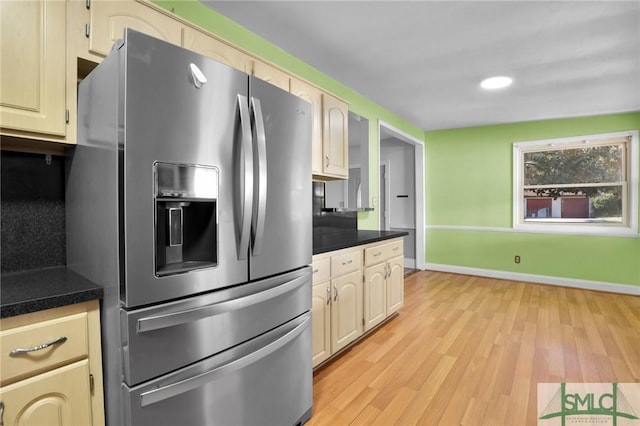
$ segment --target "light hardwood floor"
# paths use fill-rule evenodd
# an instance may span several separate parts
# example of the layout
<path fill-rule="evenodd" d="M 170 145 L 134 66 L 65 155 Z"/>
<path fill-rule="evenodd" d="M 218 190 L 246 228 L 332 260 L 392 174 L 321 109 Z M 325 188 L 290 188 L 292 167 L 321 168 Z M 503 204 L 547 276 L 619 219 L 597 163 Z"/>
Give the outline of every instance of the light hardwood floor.
<path fill-rule="evenodd" d="M 334 361 L 314 374 L 314 398 L 313 417 L 307 425 L 537 425 L 537 383 L 624 382 L 640 382 L 640 297 L 477 277 L 425 271 L 414 274 L 405 279 L 405 304 L 400 314 Z"/>

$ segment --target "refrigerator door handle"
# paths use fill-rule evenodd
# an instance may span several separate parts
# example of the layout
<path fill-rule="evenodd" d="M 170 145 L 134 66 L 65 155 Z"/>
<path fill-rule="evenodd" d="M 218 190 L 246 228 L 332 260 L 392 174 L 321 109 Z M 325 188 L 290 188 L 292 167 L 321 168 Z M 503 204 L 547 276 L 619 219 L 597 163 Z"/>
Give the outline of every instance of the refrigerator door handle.
<path fill-rule="evenodd" d="M 251 96 L 251 106 L 254 142 L 254 154 L 257 158 L 257 162 L 254 164 L 258 171 L 254 173 L 255 189 L 258 200 L 253 206 L 253 236 L 252 255 L 256 256 L 261 253 L 264 233 L 265 216 L 267 196 L 267 170 L 266 147 L 266 136 L 263 117 L 260 100 Z"/>
<path fill-rule="evenodd" d="M 241 211 L 238 223 L 240 223 L 238 249 L 238 259 L 245 259 L 248 254 L 250 240 L 253 196 L 254 181 L 253 168 L 253 150 L 252 146 L 250 117 L 248 101 L 245 96 L 238 94 L 237 99 L 240 119 L 241 139 L 240 143 L 241 154 L 237 156 L 237 160 L 240 164 L 235 165 L 242 171 L 238 175 L 240 179 L 236 179 L 237 191 L 240 195 L 240 204 L 237 208 Z"/>
<path fill-rule="evenodd" d="M 195 321 L 223 313 L 244 308 L 249 306 L 254 305 L 279 296 L 291 291 L 303 285 L 309 281 L 309 277 L 305 274 L 281 285 L 269 288 L 260 292 L 237 298 L 185 310 L 137 319 L 137 329 L 138 333 L 142 333 L 174 326 Z"/>
<path fill-rule="evenodd" d="M 298 337 L 305 329 L 309 324 L 310 318 L 307 318 L 294 328 L 275 340 L 245 355 L 232 360 L 220 366 L 208 371 L 171 384 L 148 391 L 140 394 L 140 406 L 144 407 L 184 393 L 201 386 L 214 380 L 223 375 L 242 369 L 263 358 L 277 351 Z"/>

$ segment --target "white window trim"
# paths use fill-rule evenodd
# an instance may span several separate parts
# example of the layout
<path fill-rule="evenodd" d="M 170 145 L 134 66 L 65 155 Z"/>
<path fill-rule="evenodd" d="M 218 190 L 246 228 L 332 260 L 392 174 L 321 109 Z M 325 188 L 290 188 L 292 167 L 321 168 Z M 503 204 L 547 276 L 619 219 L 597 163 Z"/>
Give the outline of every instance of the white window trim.
<path fill-rule="evenodd" d="M 514 229 L 523 231 L 557 233 L 562 234 L 591 234 L 616 236 L 621 235 L 638 235 L 638 211 L 639 165 L 638 130 L 553 139 L 518 142 L 513 144 L 513 220 L 512 225 Z M 627 165 L 629 173 L 628 192 L 628 202 L 629 206 L 626 213 L 629 215 L 627 224 L 610 224 L 606 225 L 590 223 L 573 224 L 569 223 L 551 223 L 525 222 L 523 218 L 524 203 L 521 167 L 520 161 L 522 149 L 552 144 L 558 146 L 565 144 L 574 143 L 578 140 L 600 139 L 631 136 L 631 141 L 627 158 Z"/>

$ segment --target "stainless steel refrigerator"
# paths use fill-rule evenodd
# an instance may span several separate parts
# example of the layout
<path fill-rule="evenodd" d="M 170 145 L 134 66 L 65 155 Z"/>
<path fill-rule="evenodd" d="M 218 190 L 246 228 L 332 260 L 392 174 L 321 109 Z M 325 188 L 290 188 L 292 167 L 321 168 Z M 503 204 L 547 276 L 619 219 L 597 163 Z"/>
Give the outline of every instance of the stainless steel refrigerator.
<path fill-rule="evenodd" d="M 310 326 L 312 225 L 311 194 L 311 105 L 272 85 L 187 50 L 128 29 L 107 58 L 79 84 L 78 145 L 68 153 L 66 197 L 67 267 L 104 286 L 102 305 L 102 335 L 107 423 L 113 425 L 293 425 L 305 423 L 312 411 L 311 330 Z"/>

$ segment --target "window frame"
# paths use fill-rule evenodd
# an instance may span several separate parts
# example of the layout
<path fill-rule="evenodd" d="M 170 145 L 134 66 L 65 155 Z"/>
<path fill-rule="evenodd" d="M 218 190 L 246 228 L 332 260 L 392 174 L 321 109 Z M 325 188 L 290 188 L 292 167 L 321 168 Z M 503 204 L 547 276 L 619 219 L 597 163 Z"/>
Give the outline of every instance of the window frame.
<path fill-rule="evenodd" d="M 514 230 L 533 232 L 568 234 L 589 234 L 619 236 L 638 236 L 638 181 L 639 171 L 638 130 L 588 135 L 571 137 L 517 142 L 513 143 L 513 196 L 512 203 L 513 211 L 512 226 Z M 602 144 L 598 140 L 617 138 L 630 137 L 626 152 L 626 164 L 627 170 L 626 183 L 623 187 L 623 218 L 622 223 L 581 222 L 577 221 L 526 221 L 524 217 L 525 208 L 524 187 L 524 154 L 533 151 L 544 151 L 544 146 L 556 148 L 578 146 L 588 140 L 594 141 L 594 145 Z"/>

